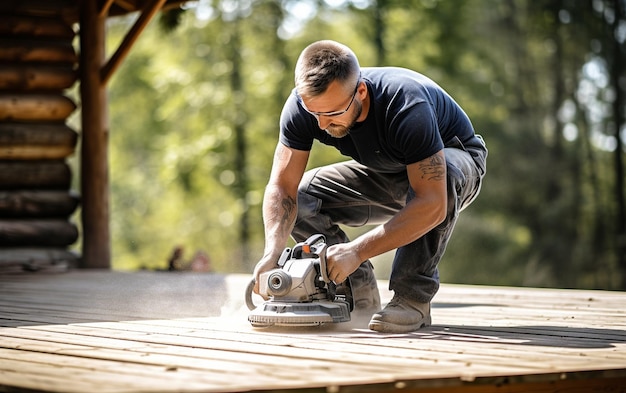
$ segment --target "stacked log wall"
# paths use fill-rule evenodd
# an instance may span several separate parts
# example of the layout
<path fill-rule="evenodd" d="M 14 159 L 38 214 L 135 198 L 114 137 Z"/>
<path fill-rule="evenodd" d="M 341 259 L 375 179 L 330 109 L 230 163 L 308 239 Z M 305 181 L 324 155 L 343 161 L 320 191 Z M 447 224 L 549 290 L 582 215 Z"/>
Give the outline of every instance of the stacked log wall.
<path fill-rule="evenodd" d="M 0 7 L 0 273 L 29 270 L 64 270 L 78 264 L 79 256 L 70 248 L 78 239 L 79 233 L 72 217 L 79 204 L 79 196 L 72 188 L 72 172 L 67 160 L 74 154 L 79 134 L 67 124 L 68 117 L 76 110 L 76 104 L 66 93 L 78 80 L 78 57 L 73 45 L 76 33 L 69 22 L 65 22 L 64 14 L 72 11 L 73 2 L 66 0 L 48 0 L 24 8 L 19 1 L 9 2 Z"/>

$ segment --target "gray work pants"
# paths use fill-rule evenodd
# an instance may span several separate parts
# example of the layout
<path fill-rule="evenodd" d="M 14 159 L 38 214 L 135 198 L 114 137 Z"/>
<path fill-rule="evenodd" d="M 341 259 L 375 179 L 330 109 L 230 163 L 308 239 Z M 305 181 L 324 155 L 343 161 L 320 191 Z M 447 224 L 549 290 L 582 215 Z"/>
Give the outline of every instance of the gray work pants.
<path fill-rule="evenodd" d="M 316 233 L 325 234 L 328 245 L 350 241 L 339 225 L 360 226 L 368 224 L 381 224 L 387 221 L 415 196 L 409 184 L 406 171 L 395 173 L 380 173 L 352 160 L 314 169 L 306 172 L 300 184 L 298 196 L 298 215 L 292 235 L 295 241 L 302 241 Z M 400 295 L 406 296 L 421 302 L 430 302 L 439 288 L 438 265 L 442 257 L 458 217 L 459 212 L 472 202 L 479 192 L 486 169 L 486 148 L 465 148 L 459 142 L 458 147 L 445 148 L 444 152 L 447 164 L 448 206 L 447 216 L 443 222 L 422 237 L 396 250 L 389 285 L 389 289 Z M 370 284 L 374 278 L 371 262 L 365 261 L 350 277 L 354 289 Z"/>

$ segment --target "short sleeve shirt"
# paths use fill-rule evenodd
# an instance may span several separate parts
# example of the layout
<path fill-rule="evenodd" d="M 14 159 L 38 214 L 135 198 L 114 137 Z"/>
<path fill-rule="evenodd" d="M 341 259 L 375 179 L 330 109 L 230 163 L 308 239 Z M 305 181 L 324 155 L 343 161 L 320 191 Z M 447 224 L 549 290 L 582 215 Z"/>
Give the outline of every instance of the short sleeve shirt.
<path fill-rule="evenodd" d="M 407 69 L 394 67 L 379 67 L 375 68 L 362 68 L 362 77 L 367 86 L 370 99 L 370 108 L 366 119 L 353 127 L 348 135 L 342 138 L 332 137 L 319 127 L 316 118 L 305 110 L 300 104 L 294 89 L 284 105 L 280 120 L 280 142 L 289 147 L 299 150 L 310 150 L 315 139 L 324 144 L 334 146 L 343 154 L 369 167 L 382 172 L 397 172 L 404 171 L 407 165 L 426 159 L 447 146 L 458 146 L 458 142 L 468 145 L 480 143 L 476 138 L 471 122 L 460 106 L 437 84 L 422 74 Z"/>

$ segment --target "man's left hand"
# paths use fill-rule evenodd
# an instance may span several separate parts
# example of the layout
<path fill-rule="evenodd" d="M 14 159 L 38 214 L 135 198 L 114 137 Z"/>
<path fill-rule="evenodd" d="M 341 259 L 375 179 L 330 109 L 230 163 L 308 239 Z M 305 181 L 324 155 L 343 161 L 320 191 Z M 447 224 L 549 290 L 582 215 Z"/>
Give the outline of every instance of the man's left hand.
<path fill-rule="evenodd" d="M 339 284 L 346 280 L 348 276 L 356 270 L 362 262 L 357 252 L 353 250 L 349 243 L 340 243 L 328 247 L 326 254 L 328 276 L 334 283 Z"/>

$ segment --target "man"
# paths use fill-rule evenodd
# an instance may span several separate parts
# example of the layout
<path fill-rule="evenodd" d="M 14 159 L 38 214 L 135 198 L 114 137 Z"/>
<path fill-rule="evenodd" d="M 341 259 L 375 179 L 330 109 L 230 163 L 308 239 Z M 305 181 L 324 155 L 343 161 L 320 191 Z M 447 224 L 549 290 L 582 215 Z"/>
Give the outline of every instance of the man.
<path fill-rule="evenodd" d="M 430 303 L 439 288 L 438 266 L 459 213 L 477 196 L 485 172 L 487 151 L 481 137 L 475 134 L 470 120 L 454 100 L 434 82 L 419 73 L 400 68 L 361 68 L 354 52 L 340 43 L 326 40 L 312 43 L 300 54 L 295 71 L 295 89 L 285 103 L 280 119 L 280 135 L 263 203 L 265 238 L 264 255 L 254 268 L 257 284 L 260 273 L 277 267 L 277 261 L 291 234 L 296 242 L 302 241 L 316 233 L 325 234 L 329 246 L 326 253 L 329 278 L 339 285 L 350 277 L 356 309 L 380 310 L 380 299 L 370 258 L 397 248 L 388 287 L 395 292 L 393 298 L 385 308 L 372 316 L 368 328 L 381 332 L 405 333 L 431 324 Z M 314 139 L 335 147 L 352 160 L 304 172 Z M 351 241 L 338 225 L 359 226 L 366 224 L 378 224 L 372 230 Z"/>

